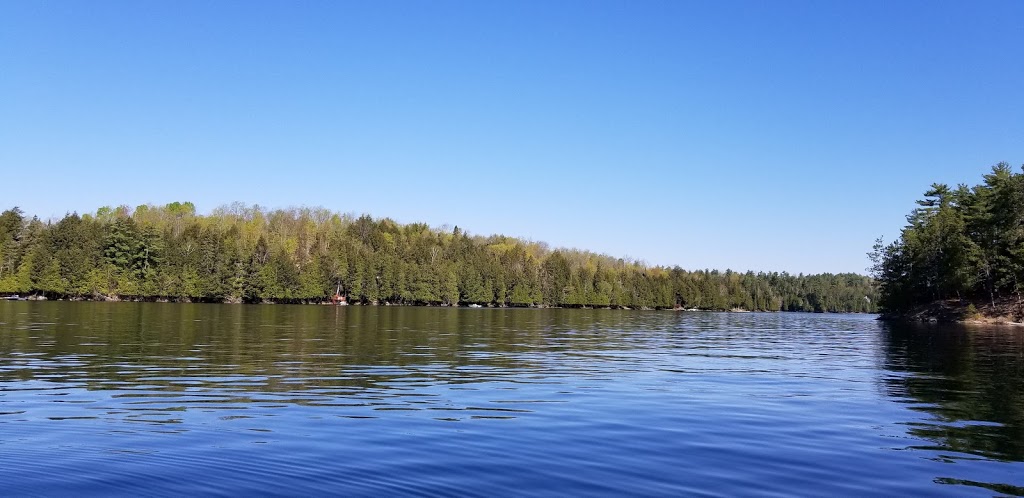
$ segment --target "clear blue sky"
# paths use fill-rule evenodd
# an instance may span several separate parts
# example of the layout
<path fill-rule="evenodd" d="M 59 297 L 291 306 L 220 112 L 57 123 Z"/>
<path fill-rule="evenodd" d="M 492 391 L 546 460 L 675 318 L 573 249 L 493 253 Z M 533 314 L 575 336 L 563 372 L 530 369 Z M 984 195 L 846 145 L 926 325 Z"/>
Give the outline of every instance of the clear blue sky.
<path fill-rule="evenodd" d="M 974 184 L 996 162 L 1024 163 L 1024 1 L 911 1 L 853 2 L 811 1 L 509 1 L 280 1 L 10 1 L 0 3 L 0 210 L 16 205 L 45 219 L 108 205 L 193 201 L 202 213 L 234 200 L 274 207 L 306 205 L 409 221 L 456 225 L 476 234 L 501 233 L 692 269 L 719 268 L 813 272 L 863 271 L 875 237 L 895 238 L 914 202 L 932 181 Z"/>

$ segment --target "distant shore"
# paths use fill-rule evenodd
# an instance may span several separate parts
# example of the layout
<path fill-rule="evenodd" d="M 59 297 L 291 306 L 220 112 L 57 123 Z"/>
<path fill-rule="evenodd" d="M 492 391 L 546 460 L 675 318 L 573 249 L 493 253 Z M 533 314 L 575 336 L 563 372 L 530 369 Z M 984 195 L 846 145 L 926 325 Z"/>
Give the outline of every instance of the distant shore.
<path fill-rule="evenodd" d="M 61 296 L 0 294 L 0 301 L 71 302 L 139 302 L 191 304 L 195 303 L 210 304 L 298 305 L 376 307 L 432 307 L 508 309 L 512 308 L 533 309 L 590 309 L 691 312 L 764 313 L 790 312 L 795 313 L 816 313 L 811 311 L 791 310 L 749 310 L 741 308 L 720 309 L 716 308 L 677 307 L 636 307 L 613 305 L 568 305 L 556 306 L 541 304 L 520 304 L 468 303 L 451 304 L 443 303 L 394 303 L 383 301 L 360 302 L 356 301 L 340 306 L 325 298 L 321 300 L 305 299 L 276 299 L 248 300 L 237 298 L 203 299 L 156 297 L 129 297 L 100 295 L 94 296 Z M 860 312 L 837 312 L 861 314 Z"/>

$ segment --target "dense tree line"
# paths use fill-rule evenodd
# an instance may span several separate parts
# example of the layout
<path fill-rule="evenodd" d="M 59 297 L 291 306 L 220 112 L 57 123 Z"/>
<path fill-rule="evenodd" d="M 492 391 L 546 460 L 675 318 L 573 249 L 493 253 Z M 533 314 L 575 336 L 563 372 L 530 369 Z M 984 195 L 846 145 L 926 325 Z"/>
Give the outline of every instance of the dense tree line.
<path fill-rule="evenodd" d="M 252 302 L 323 302 L 339 288 L 353 303 L 525 306 L 626 307 L 817 311 L 874 311 L 874 293 L 871 278 L 853 274 L 796 276 L 783 273 L 742 273 L 657 267 L 577 250 L 550 250 L 545 244 L 501 236 L 471 236 L 457 228 L 434 229 L 419 223 L 401 225 L 389 219 L 341 215 L 322 209 L 269 210 L 237 204 L 219 208 L 209 215 L 197 215 L 191 203 L 174 203 L 163 206 L 103 208 L 90 215 L 71 214 L 51 223 L 27 217 L 15 207 L 0 214 L 0 292 L 90 299 L 115 298 Z"/>
<path fill-rule="evenodd" d="M 880 285 L 881 305 L 886 311 L 899 313 L 932 302 L 948 299 L 985 302 L 994 307 L 999 300 L 1012 299 L 1019 303 L 1024 282 L 1024 174 L 1014 172 L 1008 164 L 1000 163 L 983 177 L 984 183 L 970 187 L 962 184 L 954 189 L 944 184 L 933 184 L 910 214 L 898 240 L 886 245 L 879 239 L 871 256 L 874 263 L 873 272 Z"/>

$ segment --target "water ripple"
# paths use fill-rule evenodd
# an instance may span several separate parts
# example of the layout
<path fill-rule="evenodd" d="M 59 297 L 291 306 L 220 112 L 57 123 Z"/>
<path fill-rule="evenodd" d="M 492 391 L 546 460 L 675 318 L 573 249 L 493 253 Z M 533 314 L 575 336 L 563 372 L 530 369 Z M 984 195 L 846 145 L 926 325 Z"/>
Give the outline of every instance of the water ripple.
<path fill-rule="evenodd" d="M 1024 473 L 1024 342 L 1019 335 L 988 331 L 898 329 L 863 316 L 837 315 L 681 313 L 597 310 L 479 310 L 384 308 L 270 307 L 87 303 L 0 303 L 0 477 L 6 495 L 309 495 L 687 495 L 947 495 L 1019 493 Z"/>

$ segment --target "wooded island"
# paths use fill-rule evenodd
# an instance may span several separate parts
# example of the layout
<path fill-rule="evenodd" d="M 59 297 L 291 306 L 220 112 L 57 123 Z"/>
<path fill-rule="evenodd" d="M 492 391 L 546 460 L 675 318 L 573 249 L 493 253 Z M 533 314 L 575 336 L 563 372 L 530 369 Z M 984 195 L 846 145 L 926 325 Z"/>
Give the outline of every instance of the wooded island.
<path fill-rule="evenodd" d="M 875 312 L 876 292 L 871 278 L 854 274 L 800 275 L 665 268 L 578 250 L 550 249 L 546 244 L 497 235 L 471 236 L 458 228 L 433 229 L 422 223 L 400 224 L 388 219 L 345 215 L 318 208 L 268 210 L 236 203 L 199 216 L 191 203 L 100 208 L 95 214 L 69 214 L 59 221 L 44 222 L 15 208 L 0 213 L 0 294 L 69 299 L 111 299 L 234 302 L 323 303 L 338 291 L 352 304 L 390 304 L 660 308 L 840 312 Z"/>
<path fill-rule="evenodd" d="M 871 254 L 874 275 L 880 286 L 880 305 L 885 316 L 890 318 L 953 321 L 965 320 L 1022 321 L 1024 313 L 1021 294 L 1024 287 L 1024 174 L 1013 172 L 1008 163 L 998 163 L 983 179 L 983 183 L 972 187 L 962 184 L 953 189 L 944 184 L 934 183 L 910 214 L 898 240 L 886 245 L 880 239 Z"/>

